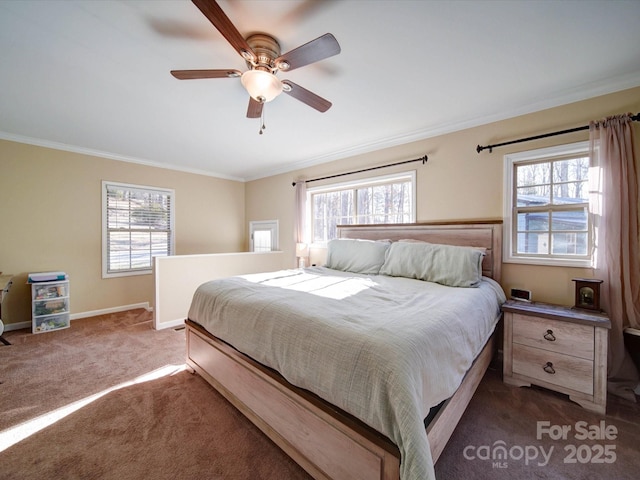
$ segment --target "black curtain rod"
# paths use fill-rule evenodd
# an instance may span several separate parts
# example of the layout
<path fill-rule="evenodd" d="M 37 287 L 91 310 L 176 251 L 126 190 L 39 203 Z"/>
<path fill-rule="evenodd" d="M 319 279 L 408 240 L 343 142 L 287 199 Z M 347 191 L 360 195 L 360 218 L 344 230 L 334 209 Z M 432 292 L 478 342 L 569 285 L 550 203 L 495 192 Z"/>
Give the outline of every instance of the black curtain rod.
<path fill-rule="evenodd" d="M 355 171 L 347 172 L 339 174 L 312 179 L 306 180 L 301 180 L 301 182 L 308 183 L 328 179 L 349 175 L 385 168 L 414 162 L 421 161 L 424 165 L 428 160 L 427 154 L 422 157 L 410 160 L 402 161 L 390 164 L 373 167 L 368 168 Z M 296 186 L 297 182 L 292 182 L 292 186 Z"/>
<path fill-rule="evenodd" d="M 548 137 L 571 133 L 579 131 L 588 130 L 590 125 L 586 125 L 579 127 L 539 135 L 520 139 L 496 144 L 483 146 L 477 145 L 476 150 L 478 154 L 487 148 L 491 154 L 493 148 L 504 146 L 512 144 L 535 140 Z M 632 121 L 640 121 L 640 113 L 631 116 Z"/>

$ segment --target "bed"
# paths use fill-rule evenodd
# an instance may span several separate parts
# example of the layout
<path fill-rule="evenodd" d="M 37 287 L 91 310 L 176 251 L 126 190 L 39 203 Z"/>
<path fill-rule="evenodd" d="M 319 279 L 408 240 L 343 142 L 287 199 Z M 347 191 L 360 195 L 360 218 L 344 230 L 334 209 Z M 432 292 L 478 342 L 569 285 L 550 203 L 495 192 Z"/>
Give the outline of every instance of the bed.
<path fill-rule="evenodd" d="M 433 466 L 466 408 L 495 351 L 494 333 L 504 295 L 499 286 L 501 263 L 501 221 L 451 223 L 339 227 L 339 240 L 330 243 L 327 266 L 250 275 L 204 283 L 195 293 L 186 324 L 188 365 L 222 394 L 316 479 L 358 479 L 405 480 L 434 478 Z M 429 321 L 424 321 L 424 311 L 429 311 Z M 431 266 L 424 270 L 425 258 Z"/>

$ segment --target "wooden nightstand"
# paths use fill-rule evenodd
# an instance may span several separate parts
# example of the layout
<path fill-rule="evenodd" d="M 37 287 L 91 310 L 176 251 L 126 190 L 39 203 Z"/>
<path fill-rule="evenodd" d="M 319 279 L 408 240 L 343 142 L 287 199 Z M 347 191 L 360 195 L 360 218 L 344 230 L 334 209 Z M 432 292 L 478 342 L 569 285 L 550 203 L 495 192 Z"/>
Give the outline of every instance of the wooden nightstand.
<path fill-rule="evenodd" d="M 533 384 L 569 395 L 569 398 L 588 410 L 602 414 L 606 412 L 608 331 L 611 325 L 608 317 L 604 314 L 585 311 L 567 307 L 538 303 L 508 301 L 502 307 L 504 314 L 504 352 L 503 379 L 506 384 L 517 386 L 529 386 Z"/>

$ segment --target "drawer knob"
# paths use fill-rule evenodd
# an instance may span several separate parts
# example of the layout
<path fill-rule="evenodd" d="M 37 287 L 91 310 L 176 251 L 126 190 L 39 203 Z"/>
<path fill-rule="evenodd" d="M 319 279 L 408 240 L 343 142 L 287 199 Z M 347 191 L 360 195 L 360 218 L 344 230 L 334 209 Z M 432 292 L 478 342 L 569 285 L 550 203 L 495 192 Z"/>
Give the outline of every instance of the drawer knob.
<path fill-rule="evenodd" d="M 552 330 L 549 329 L 544 335 L 544 338 L 549 341 L 555 341 L 556 339 L 556 338 Z"/>
<path fill-rule="evenodd" d="M 555 374 L 555 370 L 553 367 L 553 366 L 552 362 L 547 362 L 544 366 L 543 368 L 545 372 L 551 374 Z"/>

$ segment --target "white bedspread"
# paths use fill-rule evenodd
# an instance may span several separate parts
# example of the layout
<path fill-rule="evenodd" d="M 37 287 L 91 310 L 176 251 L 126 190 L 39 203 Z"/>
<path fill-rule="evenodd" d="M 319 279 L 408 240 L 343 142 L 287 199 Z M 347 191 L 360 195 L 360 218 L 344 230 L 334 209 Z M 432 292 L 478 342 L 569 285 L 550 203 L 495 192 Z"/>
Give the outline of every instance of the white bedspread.
<path fill-rule="evenodd" d="M 452 395 L 493 331 L 499 315 L 499 308 L 505 297 L 499 285 L 486 277 L 478 288 L 455 288 L 412 279 L 383 276 L 366 276 L 318 267 L 235 277 L 207 282 L 196 290 L 189 313 L 189 318 L 205 327 L 209 332 L 260 362 L 280 372 L 290 383 L 309 390 L 355 416 L 390 438 L 401 451 L 401 479 L 406 480 L 434 479 L 433 464 L 423 422 L 429 409 Z"/>

